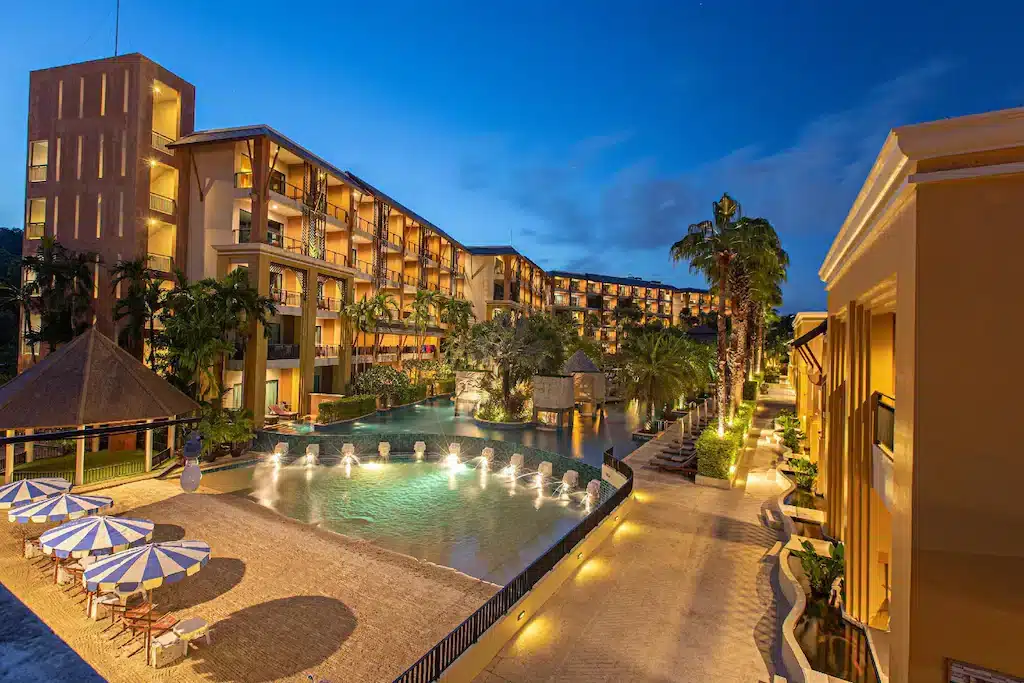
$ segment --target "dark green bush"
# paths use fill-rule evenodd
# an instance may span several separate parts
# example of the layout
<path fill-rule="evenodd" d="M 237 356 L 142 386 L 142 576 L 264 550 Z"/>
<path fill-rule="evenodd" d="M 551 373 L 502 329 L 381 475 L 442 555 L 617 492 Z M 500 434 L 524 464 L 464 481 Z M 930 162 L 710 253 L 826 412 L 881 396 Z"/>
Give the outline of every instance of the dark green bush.
<path fill-rule="evenodd" d="M 396 404 L 403 405 L 424 400 L 427 396 L 428 385 L 425 383 L 412 384 L 402 389 L 397 399 Z"/>
<path fill-rule="evenodd" d="M 456 383 L 454 378 L 438 381 L 435 382 L 435 393 L 439 395 L 446 394 L 453 394 L 455 391 L 455 387 Z"/>
<path fill-rule="evenodd" d="M 372 413 L 376 410 L 376 395 L 357 395 L 345 397 L 334 401 L 320 403 L 318 408 L 319 414 L 318 422 L 327 423 L 360 417 Z"/>
<path fill-rule="evenodd" d="M 742 392 L 742 397 L 744 401 L 756 400 L 758 394 L 759 382 L 755 380 L 749 380 L 744 382 Z"/>
<path fill-rule="evenodd" d="M 764 374 L 764 381 L 770 383 L 778 383 L 780 379 L 780 375 L 778 371 L 770 370 L 766 370 Z"/>
<path fill-rule="evenodd" d="M 792 458 L 788 461 L 794 472 L 794 477 L 799 488 L 810 491 L 813 491 L 818 474 L 818 465 L 805 458 Z"/>
<path fill-rule="evenodd" d="M 752 421 L 754 402 L 744 402 L 737 411 L 732 425 L 727 427 L 724 435 L 719 437 L 715 426 L 705 429 L 698 439 L 695 446 L 698 462 L 698 473 L 703 476 L 722 479 L 728 479 L 731 475 L 730 469 L 736 463 Z"/>

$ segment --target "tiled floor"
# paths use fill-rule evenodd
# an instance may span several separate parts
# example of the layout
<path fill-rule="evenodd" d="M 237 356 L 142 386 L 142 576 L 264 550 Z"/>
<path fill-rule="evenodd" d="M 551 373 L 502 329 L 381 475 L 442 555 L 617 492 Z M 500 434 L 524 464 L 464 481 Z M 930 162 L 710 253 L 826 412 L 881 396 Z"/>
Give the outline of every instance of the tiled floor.
<path fill-rule="evenodd" d="M 765 557 L 777 539 L 776 532 L 764 526 L 759 517 L 762 506 L 770 505 L 780 488 L 765 476 L 774 455 L 766 449 L 751 449 L 745 456 L 745 490 L 723 490 L 697 486 L 678 476 L 643 467 L 651 457 L 651 447 L 642 447 L 626 459 L 634 470 L 638 505 L 617 531 L 520 632 L 477 679 L 478 683 L 588 682 L 769 682 L 774 671 L 776 620 L 770 576 L 774 559 Z M 775 390 L 754 423 L 760 429 L 789 397 Z"/>

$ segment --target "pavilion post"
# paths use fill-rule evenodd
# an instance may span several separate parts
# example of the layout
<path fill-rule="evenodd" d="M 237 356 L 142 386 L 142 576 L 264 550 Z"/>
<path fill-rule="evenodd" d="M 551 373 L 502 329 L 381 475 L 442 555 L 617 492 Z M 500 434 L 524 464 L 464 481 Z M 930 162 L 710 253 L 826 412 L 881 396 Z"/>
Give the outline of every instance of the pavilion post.
<path fill-rule="evenodd" d="M 79 486 L 84 485 L 84 466 L 86 442 L 86 437 L 82 436 L 76 439 L 76 451 L 75 466 L 74 485 Z M 79 425 L 78 430 L 83 431 L 86 429 L 85 425 Z"/>
<path fill-rule="evenodd" d="M 30 441 L 25 443 L 26 463 L 31 463 L 34 459 L 34 441 Z M 25 435 L 33 435 L 35 429 L 29 428 L 25 430 Z"/>
<path fill-rule="evenodd" d="M 168 425 L 167 440 L 169 452 L 169 458 L 173 460 L 175 456 L 175 425 Z"/>
<path fill-rule="evenodd" d="M 152 469 L 153 457 L 153 430 L 148 428 L 145 432 L 145 472 L 149 473 Z M 152 423 L 152 419 L 145 421 L 149 424 Z"/>
<path fill-rule="evenodd" d="M 13 482 L 14 462 L 14 444 L 8 443 L 5 447 L 5 465 L 4 484 Z M 11 437 L 15 436 L 15 430 L 7 430 L 5 433 L 6 436 Z"/>

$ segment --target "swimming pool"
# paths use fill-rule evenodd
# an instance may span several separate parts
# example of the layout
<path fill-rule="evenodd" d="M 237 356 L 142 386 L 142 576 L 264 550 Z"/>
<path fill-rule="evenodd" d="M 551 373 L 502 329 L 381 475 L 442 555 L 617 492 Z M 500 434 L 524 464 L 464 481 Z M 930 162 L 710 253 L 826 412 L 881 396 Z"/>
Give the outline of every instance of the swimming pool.
<path fill-rule="evenodd" d="M 601 467 L 604 450 L 613 445 L 615 449 L 615 456 L 621 459 L 638 445 L 632 441 L 631 434 L 641 424 L 636 408 L 618 404 L 610 405 L 605 416 L 597 418 L 581 418 L 577 413 L 572 430 L 559 431 L 531 428 L 508 430 L 488 429 L 477 425 L 471 417 L 464 415 L 454 416 L 454 403 L 448 398 L 432 400 L 352 422 L 319 427 L 316 432 L 329 434 L 382 435 L 414 432 L 475 437 L 501 441 L 510 441 L 577 459 L 597 467 Z"/>
<path fill-rule="evenodd" d="M 415 462 L 398 458 L 383 464 L 364 458 L 364 464 L 347 466 L 325 458 L 325 464 L 258 465 L 204 474 L 202 485 L 216 490 L 243 492 L 255 501 L 293 519 L 372 542 L 388 549 L 457 570 L 503 586 L 584 518 L 588 511 L 582 489 L 566 497 L 553 492 L 560 478 L 558 474 L 538 490 L 535 472 L 514 480 L 496 464 L 494 469 L 479 467 L 473 462 L 453 468 L 436 461 Z"/>

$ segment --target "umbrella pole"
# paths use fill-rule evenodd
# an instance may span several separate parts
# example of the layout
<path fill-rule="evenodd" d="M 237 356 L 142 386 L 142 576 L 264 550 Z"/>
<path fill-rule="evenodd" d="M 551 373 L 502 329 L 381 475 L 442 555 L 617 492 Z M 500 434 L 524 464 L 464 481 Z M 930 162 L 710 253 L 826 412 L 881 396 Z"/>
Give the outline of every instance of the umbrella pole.
<path fill-rule="evenodd" d="M 152 613 L 155 606 L 152 602 L 152 590 L 147 591 L 148 600 L 150 604 L 150 608 L 147 614 L 146 645 L 146 666 L 149 666 L 150 662 L 151 633 L 152 617 Z"/>

